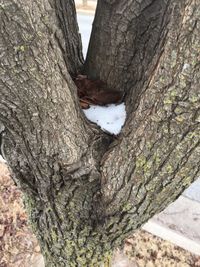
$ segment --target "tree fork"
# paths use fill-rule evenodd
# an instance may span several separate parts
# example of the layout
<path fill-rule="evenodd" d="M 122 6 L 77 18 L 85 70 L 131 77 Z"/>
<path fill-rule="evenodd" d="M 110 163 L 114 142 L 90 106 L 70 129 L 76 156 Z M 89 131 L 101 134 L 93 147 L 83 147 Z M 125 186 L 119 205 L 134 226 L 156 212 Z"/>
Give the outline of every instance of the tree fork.
<path fill-rule="evenodd" d="M 80 43 L 73 2 L 39 0 L 37 1 L 27 0 L 26 6 L 22 0 L 2 0 L 0 7 L 0 53 L 1 57 L 0 74 L 0 120 L 6 127 L 5 151 L 9 163 L 25 195 L 27 209 L 35 232 L 38 237 L 48 267 L 77 266 L 100 266 L 102 261 L 110 254 L 113 249 L 122 245 L 124 239 L 156 213 L 162 210 L 180 194 L 199 174 L 200 156 L 199 139 L 199 74 L 199 6 L 198 1 L 131 1 L 99 1 L 85 69 L 90 76 L 98 77 L 118 89 L 125 90 L 127 97 L 127 118 L 125 126 L 119 136 L 110 136 L 86 120 L 80 108 L 75 86 L 69 74 L 78 73 L 82 66 Z M 111 44 L 110 53 L 104 54 L 102 50 L 104 40 Z M 105 11 L 105 19 L 106 25 L 100 14 Z M 99 42 L 95 44 L 96 34 L 100 37 Z"/>

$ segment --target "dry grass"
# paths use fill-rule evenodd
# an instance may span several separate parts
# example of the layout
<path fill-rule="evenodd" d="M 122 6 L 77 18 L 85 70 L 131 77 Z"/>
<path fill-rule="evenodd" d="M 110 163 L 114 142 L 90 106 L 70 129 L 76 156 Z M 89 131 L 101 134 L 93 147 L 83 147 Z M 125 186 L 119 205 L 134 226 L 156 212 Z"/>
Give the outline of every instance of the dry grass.
<path fill-rule="evenodd" d="M 8 170 L 5 165 L 0 163 L 0 267 L 30 267 L 30 264 L 39 253 L 40 250 L 35 237 L 31 232 L 27 224 L 27 217 L 23 207 L 22 199 L 20 191 L 16 187 L 10 177 Z"/>
<path fill-rule="evenodd" d="M 20 191 L 16 187 L 10 177 L 8 170 L 4 164 L 0 163 L 0 267 L 38 267 L 42 266 L 41 262 L 42 258 L 40 253 L 40 249 L 35 238 L 27 224 L 27 217 L 23 208 L 22 197 Z M 140 267 L 200 267 L 200 258 L 180 248 L 175 246 L 170 243 L 145 232 L 140 230 L 127 240 L 125 246 L 125 251 L 133 260 L 137 262 Z"/>
<path fill-rule="evenodd" d="M 174 245 L 171 243 L 146 232 L 147 231 L 139 230 L 130 238 L 126 241 L 125 248 L 126 253 L 134 260 L 136 261 L 139 267 L 155 267 L 153 266 L 160 267 L 200 267 L 200 257 L 196 256 L 185 250 L 179 247 Z"/>

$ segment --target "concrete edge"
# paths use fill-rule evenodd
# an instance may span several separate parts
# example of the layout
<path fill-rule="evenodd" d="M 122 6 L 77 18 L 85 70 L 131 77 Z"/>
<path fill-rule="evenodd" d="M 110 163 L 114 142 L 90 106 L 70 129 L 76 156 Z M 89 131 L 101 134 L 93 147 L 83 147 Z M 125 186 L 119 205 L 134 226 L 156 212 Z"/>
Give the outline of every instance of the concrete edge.
<path fill-rule="evenodd" d="M 167 227 L 161 225 L 155 221 L 153 220 L 151 220 L 146 223 L 146 224 L 142 226 L 142 229 L 152 234 L 170 242 L 188 251 L 197 255 L 200 255 L 200 244 L 182 235 Z"/>

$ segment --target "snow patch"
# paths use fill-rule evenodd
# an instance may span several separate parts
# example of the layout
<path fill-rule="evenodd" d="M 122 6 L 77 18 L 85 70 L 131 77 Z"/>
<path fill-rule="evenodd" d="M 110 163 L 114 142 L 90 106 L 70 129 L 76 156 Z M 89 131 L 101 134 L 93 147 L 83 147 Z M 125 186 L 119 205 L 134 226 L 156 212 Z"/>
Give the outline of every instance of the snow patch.
<path fill-rule="evenodd" d="M 89 120 L 95 123 L 100 126 L 102 130 L 110 132 L 112 134 L 118 134 L 121 130 L 121 129 L 124 124 L 126 118 L 126 114 L 125 105 L 124 103 L 118 105 L 112 104 L 105 106 L 101 106 L 93 105 L 88 109 L 83 110 L 85 114 L 88 119 Z"/>

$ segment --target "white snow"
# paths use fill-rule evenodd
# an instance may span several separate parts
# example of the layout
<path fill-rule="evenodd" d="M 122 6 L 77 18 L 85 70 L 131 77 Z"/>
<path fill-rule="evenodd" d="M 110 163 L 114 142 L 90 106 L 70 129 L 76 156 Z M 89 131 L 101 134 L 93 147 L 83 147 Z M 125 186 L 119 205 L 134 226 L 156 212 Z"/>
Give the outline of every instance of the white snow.
<path fill-rule="evenodd" d="M 88 109 L 83 110 L 87 118 L 101 127 L 101 129 L 109 132 L 116 135 L 117 134 L 121 131 L 121 129 L 124 124 L 126 118 L 126 114 L 125 105 L 124 103 L 118 105 L 112 104 L 105 106 L 97 106 L 93 105 Z"/>

